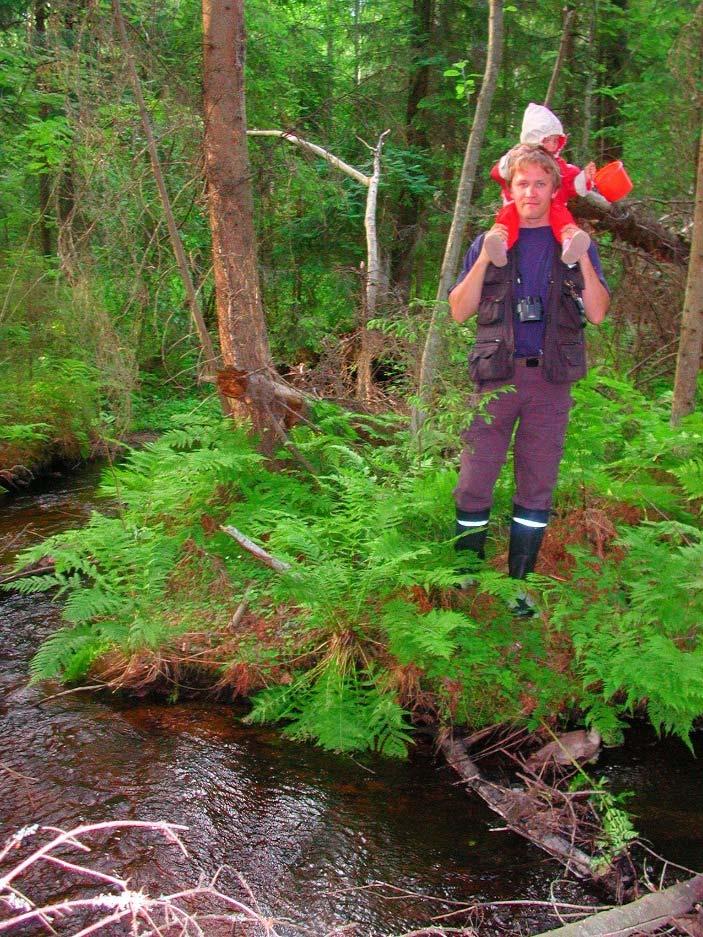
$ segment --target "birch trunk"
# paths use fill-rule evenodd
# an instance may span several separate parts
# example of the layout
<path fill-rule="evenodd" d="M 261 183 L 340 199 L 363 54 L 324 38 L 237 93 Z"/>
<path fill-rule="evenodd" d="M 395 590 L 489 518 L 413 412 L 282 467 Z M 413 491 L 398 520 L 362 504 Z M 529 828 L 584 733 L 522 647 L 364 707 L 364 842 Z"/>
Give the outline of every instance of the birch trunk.
<path fill-rule="evenodd" d="M 365 225 L 367 248 L 367 262 L 365 292 L 365 297 L 360 316 L 360 350 L 357 360 L 357 398 L 367 403 L 372 399 L 372 361 L 374 353 L 374 333 L 367 328 L 367 322 L 375 317 L 381 277 L 381 267 L 376 222 L 377 200 L 381 169 L 381 152 L 385 138 L 390 131 L 386 130 L 380 137 L 374 151 L 373 172 L 369 182 L 365 214 Z"/>
<path fill-rule="evenodd" d="M 440 323 L 446 319 L 448 292 L 457 274 L 461 253 L 464 230 L 468 220 L 477 165 L 495 90 L 502 55 L 503 35 L 503 0 L 489 0 L 489 33 L 487 57 L 483 80 L 475 111 L 474 119 L 466 150 L 460 179 L 452 222 L 445 250 L 434 308 L 422 357 L 418 391 L 420 405 L 413 410 L 411 425 L 413 435 L 417 435 L 425 419 L 424 409 L 428 404 L 445 343 Z"/>
<path fill-rule="evenodd" d="M 683 417 L 692 412 L 695 407 L 697 381 L 699 372 L 703 347 L 703 131 L 702 129 L 699 144 L 693 234 L 687 279 L 675 378 L 671 422 L 672 426 L 677 425 Z"/>

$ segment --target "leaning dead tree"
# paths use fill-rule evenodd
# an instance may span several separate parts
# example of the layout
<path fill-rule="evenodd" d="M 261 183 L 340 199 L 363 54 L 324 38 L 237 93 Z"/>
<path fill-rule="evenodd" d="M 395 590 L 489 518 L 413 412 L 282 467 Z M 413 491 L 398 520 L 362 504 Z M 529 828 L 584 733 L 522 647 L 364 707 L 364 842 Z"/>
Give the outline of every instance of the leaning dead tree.
<path fill-rule="evenodd" d="M 478 98 L 472 127 L 465 153 L 457 194 L 452 222 L 446 245 L 434 306 L 422 357 L 418 388 L 420 403 L 413 411 L 411 424 L 413 435 L 418 433 L 425 419 L 424 409 L 429 400 L 443 352 L 444 342 L 441 325 L 447 314 L 447 300 L 450 288 L 457 275 L 460 259 L 465 227 L 468 219 L 478 161 L 497 81 L 502 54 L 503 36 L 503 0 L 489 0 L 489 34 L 487 58 L 481 89 Z"/>
<path fill-rule="evenodd" d="M 440 747 L 449 765 L 459 776 L 467 788 L 481 798 L 489 808 L 500 816 L 511 831 L 526 839 L 563 864 L 567 870 L 579 879 L 591 881 L 615 896 L 619 888 L 619 877 L 613 861 L 600 866 L 595 859 L 575 842 L 574 832 L 565 834 L 560 827 L 560 812 L 546 795 L 549 790 L 554 798 L 559 792 L 555 789 L 542 788 L 536 796 L 526 790 L 514 789 L 490 781 L 483 777 L 476 764 L 468 754 L 462 742 L 453 738 L 446 738 L 441 742 Z M 565 795 L 559 794 L 564 800 L 562 807 L 569 817 L 569 822 L 575 822 L 573 805 Z"/>
<path fill-rule="evenodd" d="M 665 927 L 703 900 L 703 875 L 698 875 L 689 880 L 666 889 L 645 896 L 629 904 L 593 915 L 582 920 L 537 935 L 537 937 L 626 937 L 653 933 Z M 698 934 L 700 930 L 690 930 L 686 929 L 685 933 Z"/>
<path fill-rule="evenodd" d="M 552 108 L 554 97 L 561 72 L 566 61 L 568 60 L 572 44 L 574 24 L 576 11 L 568 6 L 564 6 L 562 13 L 562 33 L 559 48 L 551 76 L 547 92 L 543 103 L 545 107 Z"/>
<path fill-rule="evenodd" d="M 357 360 L 357 398 L 369 403 L 372 393 L 372 373 L 371 368 L 374 351 L 374 333 L 367 328 L 367 322 L 375 317 L 382 278 L 379 246 L 376 223 L 378 190 L 380 181 L 382 149 L 389 130 L 382 132 L 374 149 L 369 147 L 373 153 L 373 175 L 368 176 L 322 147 L 312 143 L 293 133 L 280 130 L 249 130 L 247 135 L 276 137 L 283 139 L 310 153 L 319 157 L 367 188 L 367 194 L 364 223 L 366 235 L 367 255 L 364 300 L 360 317 L 360 350 Z"/>
<path fill-rule="evenodd" d="M 601 198 L 595 199 L 591 195 L 584 197 L 577 197 L 569 201 L 569 207 L 577 220 L 590 221 L 598 231 L 607 231 L 626 244 L 644 252 L 655 259 L 680 266 L 686 266 L 690 255 L 691 245 L 684 237 L 673 232 L 664 225 L 651 213 L 636 205 L 628 199 L 612 204 Z"/>

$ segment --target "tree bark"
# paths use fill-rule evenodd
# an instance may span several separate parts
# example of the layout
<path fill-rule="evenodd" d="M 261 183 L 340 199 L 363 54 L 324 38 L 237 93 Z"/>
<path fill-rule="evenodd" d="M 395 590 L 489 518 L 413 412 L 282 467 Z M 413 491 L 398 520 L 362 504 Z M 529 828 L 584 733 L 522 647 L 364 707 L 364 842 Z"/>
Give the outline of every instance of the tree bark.
<path fill-rule="evenodd" d="M 592 56 L 588 56 L 588 70 L 584 88 L 582 117 L 581 138 L 578 156 L 579 165 L 583 165 L 588 162 L 591 149 L 591 135 L 593 115 L 594 92 L 596 80 L 596 71 L 597 63 L 592 60 Z M 596 0 L 592 0 L 590 5 L 588 27 L 588 38 L 587 43 L 589 50 L 594 48 L 596 33 Z"/>
<path fill-rule="evenodd" d="M 627 33 L 625 25 L 628 8 L 628 0 L 613 0 L 607 15 L 601 12 L 599 27 L 600 37 L 600 61 L 604 82 L 613 88 L 622 81 L 627 55 Z M 621 121 L 616 98 L 607 93 L 599 95 L 599 165 L 622 158 L 622 145 L 618 133 L 618 125 Z M 609 13 L 609 22 L 604 19 Z"/>
<path fill-rule="evenodd" d="M 248 384 L 248 392 L 232 400 L 233 415 L 252 418 L 255 429 L 261 433 L 264 449 L 271 449 L 272 439 L 282 431 L 276 410 L 275 380 L 261 298 L 256 241 L 253 219 L 253 199 L 247 147 L 244 72 L 246 43 L 243 0 L 203 0 L 204 68 L 204 150 L 209 206 L 217 312 L 221 351 L 225 368 L 243 372 Z"/>
<path fill-rule="evenodd" d="M 699 372 L 703 347 L 703 130 L 702 128 L 699 145 L 692 245 L 688 269 L 674 387 L 671 423 L 675 427 L 682 418 L 693 411 L 695 407 L 697 381 Z"/>
<path fill-rule="evenodd" d="M 462 242 L 470 208 L 477 165 L 495 89 L 502 55 L 503 35 L 503 0 L 489 0 L 489 33 L 487 57 L 483 80 L 476 107 L 472 128 L 467 145 L 460 179 L 452 222 L 445 250 L 434 308 L 422 357 L 418 391 L 420 405 L 413 410 L 411 424 L 412 434 L 417 435 L 425 419 L 424 409 L 428 402 L 444 347 L 444 341 L 440 327 L 440 320 L 446 318 L 448 292 L 457 274 L 461 254 Z"/>
<path fill-rule="evenodd" d="M 129 78 L 138 107 L 153 171 L 166 221 L 172 248 L 176 259 L 186 296 L 186 300 L 199 336 L 205 362 L 205 367 L 208 377 L 214 380 L 217 366 L 215 353 L 211 337 L 206 327 L 190 272 L 187 259 L 173 213 L 163 174 L 149 115 L 143 96 L 122 13 L 120 0 L 112 0 L 115 20 L 123 48 Z"/>
<path fill-rule="evenodd" d="M 624 242 L 651 255 L 657 259 L 680 266 L 685 266 L 690 255 L 690 244 L 682 237 L 672 232 L 659 222 L 654 215 L 632 205 L 627 199 L 614 205 L 589 196 L 570 200 L 569 207 L 576 219 L 592 221 L 597 230 L 608 231 Z"/>
<path fill-rule="evenodd" d="M 558 53 L 554 65 L 544 103 L 545 107 L 552 108 L 555 94 L 561 71 L 565 62 L 569 56 L 571 46 L 575 13 L 575 9 L 565 6 L 563 9 L 562 33 Z"/>

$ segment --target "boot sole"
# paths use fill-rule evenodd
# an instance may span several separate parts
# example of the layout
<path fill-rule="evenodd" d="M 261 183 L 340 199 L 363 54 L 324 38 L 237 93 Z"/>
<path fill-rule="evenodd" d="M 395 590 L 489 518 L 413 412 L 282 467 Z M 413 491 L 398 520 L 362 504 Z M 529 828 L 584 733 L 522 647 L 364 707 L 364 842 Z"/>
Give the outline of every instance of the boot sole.
<path fill-rule="evenodd" d="M 570 265 L 575 263 L 587 252 L 591 242 L 590 236 L 583 231 L 577 231 L 573 236 L 565 250 L 563 250 L 561 258 L 564 263 Z"/>
<path fill-rule="evenodd" d="M 484 239 L 484 244 L 488 258 L 495 267 L 504 267 L 507 263 L 507 254 L 505 242 L 499 235 L 487 235 Z"/>

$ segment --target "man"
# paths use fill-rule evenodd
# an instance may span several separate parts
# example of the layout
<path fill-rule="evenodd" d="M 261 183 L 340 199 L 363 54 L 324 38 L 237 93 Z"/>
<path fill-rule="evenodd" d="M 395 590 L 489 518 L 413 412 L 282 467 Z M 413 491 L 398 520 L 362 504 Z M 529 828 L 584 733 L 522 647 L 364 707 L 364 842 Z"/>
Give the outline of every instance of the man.
<path fill-rule="evenodd" d="M 550 155 L 540 147 L 520 145 L 511 151 L 506 178 L 519 218 L 519 236 L 503 268 L 491 264 L 482 235 L 474 241 L 465 258 L 463 271 L 448 297 L 452 315 L 459 324 L 478 312 L 476 343 L 470 355 L 469 369 L 479 394 L 501 390 L 486 406 L 487 419 L 477 415 L 462 438 L 465 443 L 456 492 L 458 549 L 483 556 L 495 482 L 506 457 L 513 430 L 517 423 L 514 446 L 515 490 L 508 563 L 510 577 L 521 579 L 533 571 L 550 513 L 571 403 L 570 384 L 586 374 L 583 322 L 602 323 L 610 302 L 595 245 L 572 267 L 563 263 L 549 223 L 549 209 L 560 183 L 559 167 Z M 507 228 L 496 223 L 488 233 L 507 239 Z M 533 613 L 525 598 L 515 608 L 516 615 Z M 580 230 L 574 224 L 563 236 L 571 237 Z"/>

